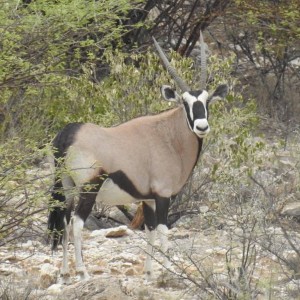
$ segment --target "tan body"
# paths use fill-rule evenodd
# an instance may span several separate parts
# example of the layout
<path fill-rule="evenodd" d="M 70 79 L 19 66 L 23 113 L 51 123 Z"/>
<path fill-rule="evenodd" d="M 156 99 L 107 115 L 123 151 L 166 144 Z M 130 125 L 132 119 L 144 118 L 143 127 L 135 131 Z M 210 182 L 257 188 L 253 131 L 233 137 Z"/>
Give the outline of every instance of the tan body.
<path fill-rule="evenodd" d="M 105 128 L 92 124 L 84 124 L 75 137 L 74 142 L 68 151 L 66 164 L 76 185 L 80 186 L 91 181 L 101 174 L 109 174 L 120 170 L 124 172 L 128 178 L 144 198 L 152 194 L 168 198 L 178 193 L 186 182 L 194 167 L 198 157 L 200 142 L 196 135 L 189 128 L 186 119 L 184 108 L 180 107 L 170 110 L 158 115 L 137 118 L 113 128 Z M 115 205 L 124 203 L 113 203 Z"/>

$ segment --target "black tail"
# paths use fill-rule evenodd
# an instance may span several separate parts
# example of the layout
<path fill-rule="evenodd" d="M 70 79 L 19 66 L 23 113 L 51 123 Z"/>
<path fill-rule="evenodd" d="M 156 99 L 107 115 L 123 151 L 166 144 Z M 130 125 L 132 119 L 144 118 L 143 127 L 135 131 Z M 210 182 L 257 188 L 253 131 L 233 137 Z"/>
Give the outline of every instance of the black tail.
<path fill-rule="evenodd" d="M 48 219 L 48 224 L 49 236 L 52 241 L 52 250 L 56 249 L 58 244 L 62 242 L 62 236 L 65 225 L 64 220 L 66 216 L 67 223 L 71 222 L 70 221 L 71 213 L 73 203 L 69 204 L 67 209 L 66 199 L 63 193 L 63 189 L 62 182 L 60 177 L 56 177 L 56 178 L 52 194 L 52 199 L 49 206 L 50 211 Z M 82 125 L 81 123 L 72 123 L 65 126 L 57 135 L 54 139 L 53 142 L 54 153 L 55 169 L 59 168 L 63 162 L 62 161 L 70 145 L 72 145 L 74 141 L 76 134 L 80 129 Z"/>
<path fill-rule="evenodd" d="M 52 199 L 50 202 L 48 221 L 48 230 L 50 239 L 52 243 L 52 250 L 56 250 L 58 245 L 62 242 L 62 236 L 65 225 L 64 224 L 64 219 L 66 215 L 66 208 L 65 197 L 63 193 L 63 189 L 61 179 L 57 179 L 55 182 L 52 194 Z"/>

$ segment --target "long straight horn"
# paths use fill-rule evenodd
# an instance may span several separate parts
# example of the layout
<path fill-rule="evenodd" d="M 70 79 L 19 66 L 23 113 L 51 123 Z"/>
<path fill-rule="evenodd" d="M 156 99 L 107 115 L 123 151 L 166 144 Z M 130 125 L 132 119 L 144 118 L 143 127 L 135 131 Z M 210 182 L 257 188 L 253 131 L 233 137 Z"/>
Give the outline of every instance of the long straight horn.
<path fill-rule="evenodd" d="M 203 91 L 206 87 L 207 73 L 207 60 L 206 55 L 205 46 L 203 38 L 202 31 L 200 31 L 200 37 L 201 55 L 201 65 L 200 82 L 200 87 Z"/>
<path fill-rule="evenodd" d="M 171 65 L 168 59 L 163 51 L 159 45 L 154 37 L 152 37 L 154 44 L 163 63 L 165 67 L 171 76 L 182 91 L 183 92 L 190 91 L 190 88 L 177 73 L 176 71 Z"/>

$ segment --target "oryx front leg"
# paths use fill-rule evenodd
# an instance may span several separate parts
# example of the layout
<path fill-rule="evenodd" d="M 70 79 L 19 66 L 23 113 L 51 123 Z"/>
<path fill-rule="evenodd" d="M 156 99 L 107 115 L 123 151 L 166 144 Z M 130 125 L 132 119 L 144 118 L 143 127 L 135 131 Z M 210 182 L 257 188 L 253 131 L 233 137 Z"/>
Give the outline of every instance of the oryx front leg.
<path fill-rule="evenodd" d="M 168 254 L 169 246 L 168 232 L 168 228 L 166 225 L 160 224 L 157 227 L 157 231 L 160 241 L 160 249 L 163 255 L 163 267 L 167 269 L 171 268 L 170 267 L 170 262 Z"/>
<path fill-rule="evenodd" d="M 166 198 L 160 198 L 156 199 L 156 205 L 157 227 L 157 231 L 159 236 L 160 242 L 160 249 L 164 257 L 163 261 L 163 265 L 166 269 L 170 268 L 170 262 L 168 254 L 169 244 L 168 232 L 167 221 L 168 212 L 170 201 L 170 199 Z"/>
<path fill-rule="evenodd" d="M 80 194 L 78 205 L 76 206 L 73 224 L 74 245 L 75 251 L 75 265 L 76 271 L 82 280 L 89 278 L 86 268 L 83 261 L 82 246 L 82 231 L 85 221 L 89 215 L 92 210 L 92 208 L 95 203 L 96 196 L 99 189 L 98 183 L 91 182 L 82 188 L 82 192 Z"/>
<path fill-rule="evenodd" d="M 144 201 L 143 204 L 143 209 L 145 221 L 145 230 L 147 238 L 146 257 L 146 259 L 144 269 L 146 276 L 147 279 L 151 279 L 151 278 L 153 274 L 152 259 L 153 253 L 153 247 L 155 242 L 156 234 L 156 224 L 155 207 L 155 202 L 153 201 Z"/>
<path fill-rule="evenodd" d="M 64 218 L 64 228 L 62 240 L 63 254 L 63 258 L 61 270 L 60 275 L 61 275 L 61 279 L 63 284 L 70 284 L 70 275 L 68 263 L 68 244 L 70 239 L 71 221 L 71 215 L 73 210 L 74 204 L 74 183 L 71 177 L 65 174 L 63 174 L 61 179 L 64 191 L 66 207 L 66 212 Z"/>

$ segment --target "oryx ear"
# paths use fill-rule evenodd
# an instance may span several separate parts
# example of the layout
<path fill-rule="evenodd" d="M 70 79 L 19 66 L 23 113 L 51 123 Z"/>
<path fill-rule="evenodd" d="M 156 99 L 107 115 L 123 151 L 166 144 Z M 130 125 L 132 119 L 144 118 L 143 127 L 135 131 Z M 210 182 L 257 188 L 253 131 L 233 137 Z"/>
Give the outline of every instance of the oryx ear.
<path fill-rule="evenodd" d="M 180 97 L 178 93 L 171 87 L 167 85 L 163 85 L 161 88 L 161 93 L 163 97 L 166 101 L 178 102 L 180 101 Z"/>
<path fill-rule="evenodd" d="M 218 86 L 211 96 L 210 95 L 207 101 L 210 103 L 212 103 L 218 100 L 225 98 L 228 92 L 228 86 L 225 84 L 223 84 Z"/>

